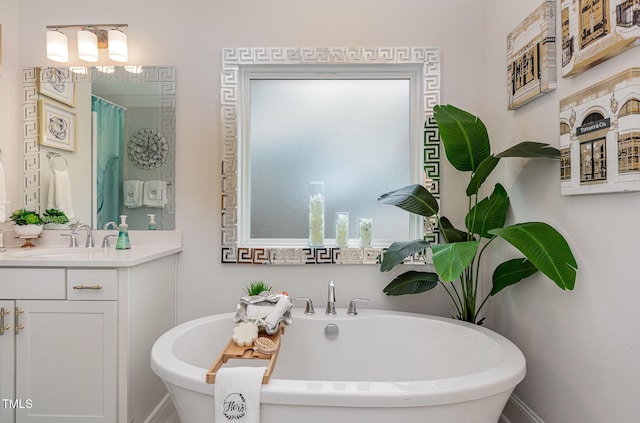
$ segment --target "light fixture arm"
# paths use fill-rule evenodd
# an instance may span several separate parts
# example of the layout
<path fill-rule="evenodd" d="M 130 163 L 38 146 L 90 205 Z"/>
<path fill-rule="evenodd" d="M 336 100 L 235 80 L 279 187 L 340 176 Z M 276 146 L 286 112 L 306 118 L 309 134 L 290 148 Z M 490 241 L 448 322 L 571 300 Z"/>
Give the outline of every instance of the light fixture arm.
<path fill-rule="evenodd" d="M 124 29 L 128 28 L 128 24 L 81 24 L 83 25 L 77 24 L 70 24 L 68 25 L 47 25 L 45 29 L 53 29 L 76 28 L 82 28 L 80 29 L 93 28 L 97 29 L 100 28 L 105 28 Z"/>

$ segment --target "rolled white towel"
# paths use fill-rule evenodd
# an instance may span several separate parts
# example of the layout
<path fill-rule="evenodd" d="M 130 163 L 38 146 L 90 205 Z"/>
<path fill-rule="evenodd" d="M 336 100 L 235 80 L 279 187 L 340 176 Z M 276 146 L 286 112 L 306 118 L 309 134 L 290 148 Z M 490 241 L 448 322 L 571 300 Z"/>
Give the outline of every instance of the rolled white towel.
<path fill-rule="evenodd" d="M 264 318 L 268 316 L 274 309 L 274 305 L 270 303 L 263 303 L 259 304 L 248 304 L 246 310 L 246 317 L 252 319 Z"/>
<path fill-rule="evenodd" d="M 292 304 L 291 300 L 287 296 L 282 296 L 275 305 L 273 309 L 265 319 L 265 323 L 267 326 L 268 332 L 275 330 L 279 319 L 291 308 Z"/>

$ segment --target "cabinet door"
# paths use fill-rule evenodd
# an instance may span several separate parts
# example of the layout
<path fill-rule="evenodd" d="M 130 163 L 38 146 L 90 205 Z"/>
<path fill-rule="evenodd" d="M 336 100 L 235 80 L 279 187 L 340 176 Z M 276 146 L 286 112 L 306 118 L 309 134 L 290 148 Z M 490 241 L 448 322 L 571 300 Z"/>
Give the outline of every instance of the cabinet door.
<path fill-rule="evenodd" d="M 13 423 L 15 413 L 14 408 L 16 405 L 14 392 L 15 350 L 14 310 L 15 306 L 15 301 L 0 300 L 0 312 L 3 313 L 0 317 L 0 396 L 2 402 L 0 405 L 0 423 Z"/>
<path fill-rule="evenodd" d="M 16 409 L 16 423 L 44 422 L 49 423 L 97 422 L 112 423 L 116 421 L 117 359 L 117 309 L 115 301 L 60 301 L 32 300 L 28 301 L 16 301 L 17 311 L 24 310 L 20 315 L 20 324 L 25 326 L 16 334 L 16 396 L 30 401 L 30 408 Z"/>

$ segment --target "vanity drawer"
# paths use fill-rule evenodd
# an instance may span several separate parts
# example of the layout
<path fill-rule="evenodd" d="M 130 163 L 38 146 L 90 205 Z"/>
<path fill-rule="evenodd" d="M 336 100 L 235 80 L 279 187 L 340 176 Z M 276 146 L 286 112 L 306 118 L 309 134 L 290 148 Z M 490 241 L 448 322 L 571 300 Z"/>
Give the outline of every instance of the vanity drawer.
<path fill-rule="evenodd" d="M 55 268 L 48 269 L 40 268 L 2 268 L 0 271 L 0 298 L 5 299 L 65 299 L 66 295 L 65 286 L 65 269 Z"/>
<path fill-rule="evenodd" d="M 116 269 L 67 269 L 67 300 L 117 300 L 118 296 L 118 278 Z"/>

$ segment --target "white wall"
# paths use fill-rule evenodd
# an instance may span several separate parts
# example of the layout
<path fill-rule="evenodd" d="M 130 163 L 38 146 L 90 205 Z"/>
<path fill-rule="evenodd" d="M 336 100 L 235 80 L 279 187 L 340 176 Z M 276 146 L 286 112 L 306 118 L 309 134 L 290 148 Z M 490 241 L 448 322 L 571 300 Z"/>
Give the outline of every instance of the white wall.
<path fill-rule="evenodd" d="M 343 307 L 351 296 L 371 297 L 371 307 L 401 309 L 444 315 L 452 313 L 447 298 L 440 292 L 404 298 L 386 298 L 380 291 L 393 275 L 380 274 L 376 266 L 330 266 L 284 267 L 220 265 L 220 173 L 219 78 L 221 48 L 236 46 L 439 46 L 442 50 L 442 100 L 479 114 L 487 125 L 497 152 L 524 138 L 558 143 L 558 102 L 562 97 L 631 65 L 638 49 L 615 58 L 576 78 L 561 81 L 557 90 L 514 112 L 506 111 L 506 34 L 540 2 L 536 0 L 399 0 L 395 1 L 333 0 L 318 3 L 293 0 L 239 0 L 204 2 L 198 0 L 110 1 L 108 8 L 77 0 L 59 0 L 54 7 L 37 0 L 0 0 L 0 21 L 3 25 L 3 74 L 0 78 L 0 111 L 0 147 L 11 152 L 12 198 L 20 202 L 20 99 L 12 83 L 19 84 L 19 68 L 46 64 L 44 40 L 46 24 L 127 22 L 131 63 L 177 66 L 177 227 L 184 230 L 184 250 L 179 261 L 179 321 L 232 309 L 248 282 L 261 278 L 293 294 L 313 297 L 319 309 L 323 306 L 328 278 L 336 280 L 338 301 Z M 562 292 L 542 277 L 508 289 L 497 297 L 495 327 L 521 346 L 528 360 L 528 376 L 517 390 L 517 395 L 547 422 L 627 422 L 640 413 L 638 356 L 640 336 L 634 325 L 640 318 L 633 296 L 640 294 L 634 284 L 633 252 L 639 230 L 631 218 L 640 201 L 637 193 L 572 198 L 560 197 L 557 162 L 500 164 L 507 187 L 512 196 L 514 220 L 547 220 L 565 233 L 575 251 L 580 268 L 575 292 Z M 444 190 L 456 183 L 446 168 Z M 454 209 L 456 202 L 445 197 L 445 208 Z"/>
<path fill-rule="evenodd" d="M 326 299 L 326 285 L 329 278 L 335 279 L 339 304 L 345 307 L 350 297 L 363 296 L 372 298 L 371 307 L 404 309 L 448 315 L 451 308 L 441 292 L 412 298 L 387 298 L 380 292 L 393 275 L 381 274 L 376 266 L 336 266 L 284 267 L 220 265 L 220 110 L 219 105 L 221 48 L 237 46 L 438 46 L 442 49 L 443 101 L 478 108 L 482 95 L 474 84 L 482 70 L 477 64 L 482 63 L 481 43 L 476 34 L 482 34 L 482 7 L 475 1 L 426 2 L 422 0 L 404 0 L 391 3 L 362 0 L 316 2 L 312 3 L 289 0 L 248 0 L 220 2 L 157 0 L 138 1 L 112 0 L 107 8 L 99 6 L 92 7 L 80 0 L 61 0 L 52 8 L 37 0 L 2 0 L 17 4 L 19 9 L 20 67 L 46 64 L 45 43 L 45 24 L 124 22 L 129 24 L 130 63 L 175 65 L 177 80 L 176 167 L 177 227 L 184 231 L 184 250 L 179 263 L 179 321 L 233 309 L 244 288 L 251 280 L 262 279 L 293 294 L 312 297 L 320 308 Z M 71 55 L 75 56 L 73 45 L 74 37 L 70 37 Z M 82 64 L 73 56 L 69 64 Z"/>
<path fill-rule="evenodd" d="M 517 161 L 503 168 L 505 185 L 512 198 L 512 219 L 519 221 L 544 220 L 558 228 L 567 238 L 577 259 L 579 270 L 574 291 L 562 291 L 546 278 L 538 277 L 505 290 L 495 304 L 496 329 L 519 345 L 527 358 L 528 374 L 515 393 L 547 423 L 564 422 L 596 423 L 607 422 L 637 422 L 640 415 L 640 369 L 638 365 L 640 357 L 640 311 L 637 300 L 640 290 L 635 265 L 640 227 L 636 222 L 640 201 L 640 193 L 561 197 L 559 186 L 559 164 L 546 161 L 531 161 L 523 167 Z M 571 79 L 562 78 L 558 69 L 558 88 L 515 111 L 506 111 L 506 96 L 491 94 L 506 92 L 506 36 L 540 1 L 491 0 L 484 3 L 488 9 L 499 12 L 488 14 L 486 29 L 484 109 L 492 111 L 485 120 L 493 142 L 498 144 L 496 151 L 501 151 L 516 141 L 529 140 L 548 142 L 555 146 L 559 144 L 559 101 L 565 97 L 630 67 L 639 65 L 640 48 L 625 52 Z"/>

